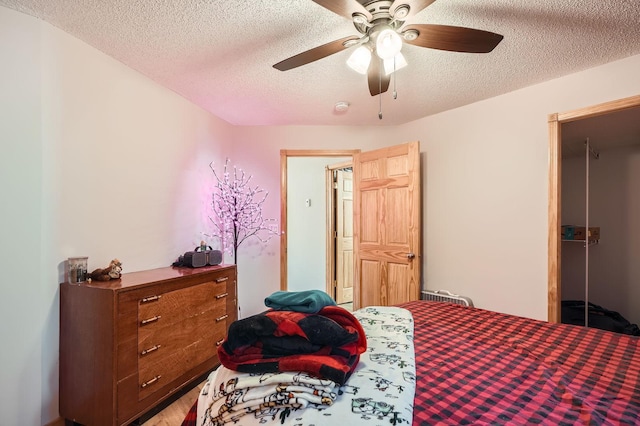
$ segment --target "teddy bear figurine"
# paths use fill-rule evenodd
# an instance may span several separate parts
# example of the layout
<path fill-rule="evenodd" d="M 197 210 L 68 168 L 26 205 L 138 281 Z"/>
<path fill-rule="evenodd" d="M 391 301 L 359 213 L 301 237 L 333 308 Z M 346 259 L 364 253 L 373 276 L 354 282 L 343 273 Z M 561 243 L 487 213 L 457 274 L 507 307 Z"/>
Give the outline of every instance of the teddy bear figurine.
<path fill-rule="evenodd" d="M 119 279 L 122 271 L 122 263 L 117 259 L 113 259 L 107 268 L 100 268 L 92 271 L 89 277 L 91 280 L 102 281 L 108 281 L 114 279 Z"/>

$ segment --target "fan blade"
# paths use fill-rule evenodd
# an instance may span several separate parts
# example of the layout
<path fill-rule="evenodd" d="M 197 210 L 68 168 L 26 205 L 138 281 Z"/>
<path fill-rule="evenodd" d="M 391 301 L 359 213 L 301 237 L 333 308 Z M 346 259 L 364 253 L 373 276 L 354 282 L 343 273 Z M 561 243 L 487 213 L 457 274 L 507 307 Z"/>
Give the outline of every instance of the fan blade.
<path fill-rule="evenodd" d="M 289 70 L 315 61 L 339 52 L 347 48 L 344 43 L 351 40 L 357 40 L 360 38 L 356 36 L 349 36 L 317 47 L 298 54 L 273 65 L 273 67 L 281 71 Z"/>
<path fill-rule="evenodd" d="M 418 36 L 415 40 L 405 39 L 406 43 L 422 47 L 449 51 L 475 53 L 487 53 L 492 51 L 503 39 L 502 35 L 486 31 L 469 28 L 432 24 L 417 24 L 405 26 L 403 34 L 410 30 L 414 30 L 418 32 Z"/>
<path fill-rule="evenodd" d="M 316 3 L 337 14 L 351 20 L 353 15 L 357 13 L 364 15 L 367 19 L 367 21 L 371 20 L 372 16 L 365 7 L 361 5 L 358 1 L 354 0 L 311 0 Z"/>
<path fill-rule="evenodd" d="M 373 56 L 368 71 L 368 81 L 369 89 L 371 96 L 375 96 L 388 90 L 390 81 L 390 76 L 384 74 L 384 70 L 383 63 L 382 59 Z"/>
<path fill-rule="evenodd" d="M 406 17 L 402 17 L 402 21 L 413 16 L 431 4 L 435 2 L 435 0 L 395 0 L 389 9 L 391 16 L 394 16 L 397 8 L 402 5 L 405 5 L 409 6 L 409 11 Z"/>

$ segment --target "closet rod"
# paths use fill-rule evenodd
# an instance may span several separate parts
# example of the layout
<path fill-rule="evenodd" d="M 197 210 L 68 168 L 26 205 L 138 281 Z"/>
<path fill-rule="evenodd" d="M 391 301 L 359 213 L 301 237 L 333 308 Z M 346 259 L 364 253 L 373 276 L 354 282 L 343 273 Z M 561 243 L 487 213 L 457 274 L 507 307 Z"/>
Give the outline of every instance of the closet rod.
<path fill-rule="evenodd" d="M 587 155 L 588 157 L 589 153 L 596 159 L 599 159 L 599 152 L 592 148 L 589 143 L 589 138 L 587 138 L 585 142 L 585 144 L 587 147 Z"/>

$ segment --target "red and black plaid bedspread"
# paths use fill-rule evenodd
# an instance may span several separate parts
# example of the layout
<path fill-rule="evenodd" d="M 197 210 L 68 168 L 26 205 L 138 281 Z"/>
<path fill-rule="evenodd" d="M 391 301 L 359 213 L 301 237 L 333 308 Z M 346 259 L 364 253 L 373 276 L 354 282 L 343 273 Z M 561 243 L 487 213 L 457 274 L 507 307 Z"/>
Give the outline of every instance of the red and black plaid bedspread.
<path fill-rule="evenodd" d="M 415 323 L 414 342 L 416 357 L 416 394 L 414 402 L 413 425 L 640 425 L 640 338 L 594 329 L 539 321 L 444 303 L 416 301 L 400 305 L 413 313 Z M 182 425 L 195 425 L 195 405 Z"/>
<path fill-rule="evenodd" d="M 640 425 L 640 338 L 576 326 L 555 324 L 450 304 L 431 302 L 412 302 L 401 305 L 413 313 L 415 323 L 416 393 L 414 404 L 414 425 L 450 425 L 481 424 L 528 425 L 533 424 L 556 425 L 620 425 Z"/>

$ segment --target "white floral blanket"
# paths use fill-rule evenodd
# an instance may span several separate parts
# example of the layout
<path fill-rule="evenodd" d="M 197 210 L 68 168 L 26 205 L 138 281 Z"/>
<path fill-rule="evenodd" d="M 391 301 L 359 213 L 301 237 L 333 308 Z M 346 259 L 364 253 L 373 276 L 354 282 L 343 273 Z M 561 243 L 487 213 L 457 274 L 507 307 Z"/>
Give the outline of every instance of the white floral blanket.
<path fill-rule="evenodd" d="M 412 423 L 415 386 L 415 358 L 413 342 L 413 318 L 408 310 L 396 307 L 375 307 L 363 308 L 353 313 L 366 332 L 368 349 L 360 356 L 360 362 L 347 382 L 341 387 L 328 380 L 323 380 L 298 372 L 252 374 L 233 371 L 222 366 L 211 373 L 198 398 L 197 426 L 244 425 L 350 425 L 400 425 Z"/>

